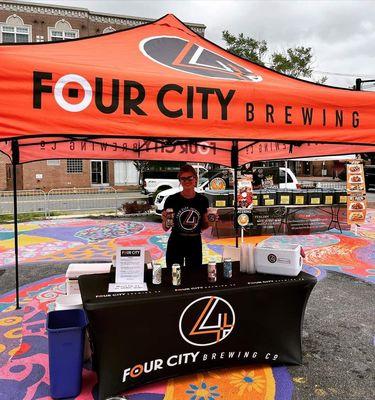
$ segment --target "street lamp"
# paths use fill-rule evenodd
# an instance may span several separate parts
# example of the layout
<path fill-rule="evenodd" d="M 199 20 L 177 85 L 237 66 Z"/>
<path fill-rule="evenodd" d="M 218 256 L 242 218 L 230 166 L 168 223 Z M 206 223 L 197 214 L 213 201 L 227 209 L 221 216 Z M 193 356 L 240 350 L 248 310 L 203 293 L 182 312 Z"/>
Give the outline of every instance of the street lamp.
<path fill-rule="evenodd" d="M 375 79 L 369 80 L 362 80 L 361 78 L 357 78 L 356 80 L 355 89 L 356 91 L 360 91 L 361 89 L 362 82 L 363 83 L 374 82 L 374 86 L 375 84 Z"/>

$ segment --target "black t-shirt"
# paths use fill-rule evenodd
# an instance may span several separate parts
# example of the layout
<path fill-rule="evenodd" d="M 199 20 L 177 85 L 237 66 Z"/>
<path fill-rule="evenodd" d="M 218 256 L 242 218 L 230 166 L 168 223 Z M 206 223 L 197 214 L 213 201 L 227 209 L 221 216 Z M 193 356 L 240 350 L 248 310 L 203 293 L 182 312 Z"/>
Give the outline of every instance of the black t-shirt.
<path fill-rule="evenodd" d="M 195 234 L 200 233 L 201 231 L 203 216 L 207 211 L 209 205 L 208 200 L 205 196 L 199 193 L 195 194 L 194 198 L 188 199 L 182 196 L 180 192 L 168 197 L 165 203 L 164 210 L 172 208 L 174 212 L 174 225 L 172 229 L 172 233 Z"/>
<path fill-rule="evenodd" d="M 259 175 L 254 173 L 252 182 L 254 187 L 257 188 L 261 188 L 263 185 L 263 177 L 259 177 Z"/>

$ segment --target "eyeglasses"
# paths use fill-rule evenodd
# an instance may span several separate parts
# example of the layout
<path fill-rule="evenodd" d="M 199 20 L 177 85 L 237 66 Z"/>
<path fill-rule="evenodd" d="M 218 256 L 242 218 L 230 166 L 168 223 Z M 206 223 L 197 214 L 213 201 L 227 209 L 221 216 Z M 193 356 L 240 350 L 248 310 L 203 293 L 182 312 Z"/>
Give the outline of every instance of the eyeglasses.
<path fill-rule="evenodd" d="M 180 181 L 183 182 L 191 182 L 193 181 L 195 177 L 193 176 L 190 176 L 186 177 L 180 177 Z"/>

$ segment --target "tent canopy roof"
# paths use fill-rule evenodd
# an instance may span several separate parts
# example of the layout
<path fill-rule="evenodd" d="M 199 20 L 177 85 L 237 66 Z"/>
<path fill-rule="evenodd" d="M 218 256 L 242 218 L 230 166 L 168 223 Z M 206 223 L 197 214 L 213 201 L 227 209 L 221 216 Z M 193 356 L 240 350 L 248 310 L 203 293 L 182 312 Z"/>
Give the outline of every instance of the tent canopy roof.
<path fill-rule="evenodd" d="M 243 141 L 245 160 L 250 160 L 249 146 L 271 143 L 295 143 L 300 149 L 302 144 L 321 144 L 318 152 L 312 152 L 314 145 L 292 156 L 320 155 L 372 151 L 375 141 L 375 93 L 333 88 L 289 77 L 235 56 L 192 31 L 174 16 L 170 14 L 154 22 L 127 30 L 72 41 L 0 46 L 0 141 L 18 139 L 22 152 L 29 152 L 24 161 L 54 157 L 52 153 L 40 153 L 41 139 L 49 143 L 66 138 L 76 141 L 101 141 L 116 138 L 116 142 L 140 140 L 137 145 L 145 150 L 144 140 L 158 142 L 161 147 L 176 146 L 177 142 L 167 142 L 165 140 L 201 142 L 213 141 L 230 150 L 233 140 Z M 58 158 L 73 157 L 68 147 L 63 153 L 62 146 Z M 275 158 L 290 158 L 288 150 L 277 154 Z M 9 154 L 6 143 L 0 149 Z M 141 159 L 139 147 L 134 158 Z M 162 158 L 168 159 L 170 153 L 165 151 Z M 340 146 L 349 144 L 346 151 Z M 33 138 L 39 138 L 37 145 Z"/>

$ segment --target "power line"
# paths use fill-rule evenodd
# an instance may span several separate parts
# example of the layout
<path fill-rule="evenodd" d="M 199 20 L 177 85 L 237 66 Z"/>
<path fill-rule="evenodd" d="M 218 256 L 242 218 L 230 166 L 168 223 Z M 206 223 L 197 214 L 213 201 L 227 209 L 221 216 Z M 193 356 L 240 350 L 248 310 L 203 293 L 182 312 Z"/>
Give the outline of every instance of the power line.
<path fill-rule="evenodd" d="M 327 75 L 341 76 L 346 77 L 351 77 L 356 78 L 360 77 L 367 78 L 375 78 L 375 74 L 373 75 L 358 74 L 354 74 L 338 73 L 325 71 L 313 70 L 313 73 L 315 73 Z"/>
<path fill-rule="evenodd" d="M 374 78 L 375 80 L 375 74 L 373 75 L 359 74 L 361 73 L 356 74 L 342 73 L 326 71 L 314 70 L 311 72 L 314 73 L 324 75 L 339 76 L 353 78 Z M 265 65 L 270 68 L 272 68 L 272 64 L 266 62 Z"/>

